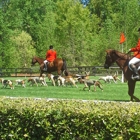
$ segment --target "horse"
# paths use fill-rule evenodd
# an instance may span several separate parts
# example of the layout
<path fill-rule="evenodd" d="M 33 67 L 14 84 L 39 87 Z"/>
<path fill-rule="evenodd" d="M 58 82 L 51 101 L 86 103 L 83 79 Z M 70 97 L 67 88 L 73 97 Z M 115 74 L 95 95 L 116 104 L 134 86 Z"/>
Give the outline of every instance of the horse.
<path fill-rule="evenodd" d="M 129 69 L 128 64 L 129 60 L 133 57 L 128 54 L 123 53 L 116 50 L 111 49 L 107 49 L 109 50 L 106 50 L 106 59 L 104 64 L 104 68 L 107 69 L 114 63 L 115 63 L 122 69 L 124 76 L 124 78 L 128 81 L 127 85 L 128 83 L 128 94 L 130 97 L 130 101 L 133 101 L 134 100 L 139 102 L 140 101 L 135 95 L 134 97 L 135 86 L 137 81 L 140 81 L 140 79 L 136 79 L 134 80 L 131 78 L 134 73 L 134 72 Z M 138 67 L 138 64 L 137 65 Z"/>
<path fill-rule="evenodd" d="M 47 65 L 47 71 L 42 70 L 44 69 L 44 61 L 45 59 L 44 58 L 40 58 L 36 56 L 35 55 L 32 59 L 31 66 L 35 65 L 35 63 L 39 63 L 40 67 L 40 75 L 41 77 L 44 72 L 49 73 L 57 71 L 58 75 L 62 75 L 60 74 L 65 71 L 65 74 L 67 74 L 67 69 L 66 60 L 60 58 L 56 58 L 53 62 L 49 62 Z"/>

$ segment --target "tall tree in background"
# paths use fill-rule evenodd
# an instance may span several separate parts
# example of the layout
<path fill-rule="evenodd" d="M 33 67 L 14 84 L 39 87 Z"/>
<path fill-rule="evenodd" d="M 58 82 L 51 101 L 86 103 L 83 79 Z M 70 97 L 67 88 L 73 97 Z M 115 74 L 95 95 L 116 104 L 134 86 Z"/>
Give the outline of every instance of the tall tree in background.
<path fill-rule="evenodd" d="M 57 3 L 57 10 L 56 15 L 60 15 L 56 17 L 57 28 L 56 33 L 58 37 L 58 42 L 60 42 L 62 46 L 62 48 L 60 52 L 63 52 L 63 57 L 65 57 L 68 59 L 72 60 L 70 65 L 74 66 L 77 65 L 88 65 L 88 63 L 91 60 L 87 61 L 86 57 L 88 56 L 86 54 L 89 50 L 91 53 L 90 49 L 91 45 L 90 40 L 92 37 L 93 31 L 97 29 L 94 29 L 94 27 L 96 27 L 98 23 L 98 18 L 95 16 L 90 14 L 89 10 L 87 8 L 83 8 L 83 4 L 82 6 L 78 1 L 65 0 Z M 91 22 L 94 20 L 94 23 Z M 63 2 L 63 6 L 62 4 Z"/>
<path fill-rule="evenodd" d="M 36 50 L 38 55 L 42 57 L 45 57 L 45 53 L 44 53 L 50 44 L 55 43 L 54 34 L 55 25 L 54 14 L 54 4 L 52 0 L 46 0 L 48 1 L 41 0 L 37 1 L 31 0 L 21 0 L 23 1 L 16 0 L 19 2 L 15 5 L 15 9 L 20 9 L 20 10 L 22 13 L 22 17 L 21 21 L 22 25 L 22 30 L 26 31 L 27 33 L 31 35 L 32 38 L 35 43 L 34 46 Z M 14 0 L 13 0 L 13 4 L 14 2 Z"/>
<path fill-rule="evenodd" d="M 103 56 L 101 52 L 102 52 L 107 48 L 112 48 L 121 51 L 121 47 L 119 45 L 119 41 L 120 33 L 123 32 L 124 32 L 127 38 L 127 42 L 125 44 L 124 52 L 127 51 L 127 48 L 132 45 L 129 43 L 134 41 L 134 36 L 133 32 L 135 32 L 139 25 L 140 19 L 138 17 L 140 13 L 140 9 L 139 0 L 133 0 L 135 1 L 129 0 L 131 1 L 123 0 L 114 1 L 110 0 L 106 1 L 107 0 L 100 0 L 98 1 L 94 0 L 90 0 L 88 7 L 90 10 L 92 14 L 96 14 L 99 18 L 100 20 L 99 29 L 99 37 L 101 41 L 102 39 L 102 44 L 99 44 L 104 47 L 98 47 L 102 56 Z M 104 59 L 100 59 L 101 61 Z"/>
<path fill-rule="evenodd" d="M 14 54 L 11 54 L 10 49 L 12 47 L 11 44 L 10 39 L 9 39 L 12 33 L 11 27 L 12 29 L 13 27 L 11 21 L 12 18 L 10 17 L 11 11 L 8 10 L 8 3 L 9 5 L 8 1 L 4 0 L 6 1 L 2 1 L 2 0 L 0 2 L 0 7 L 1 5 L 0 10 L 0 67 L 8 67 L 12 66 L 10 64 L 10 54 L 11 56 Z"/>
<path fill-rule="evenodd" d="M 31 59 L 36 55 L 36 50 L 34 49 L 32 43 L 33 45 L 33 42 L 31 36 L 27 33 L 23 31 L 21 33 L 17 34 L 19 32 L 15 31 L 15 36 L 12 37 L 11 40 L 12 41 L 14 46 L 15 46 L 14 48 L 12 47 L 10 51 L 15 55 L 11 57 L 10 60 L 13 67 L 22 67 L 27 66 L 25 67 L 30 67 L 31 63 Z"/>

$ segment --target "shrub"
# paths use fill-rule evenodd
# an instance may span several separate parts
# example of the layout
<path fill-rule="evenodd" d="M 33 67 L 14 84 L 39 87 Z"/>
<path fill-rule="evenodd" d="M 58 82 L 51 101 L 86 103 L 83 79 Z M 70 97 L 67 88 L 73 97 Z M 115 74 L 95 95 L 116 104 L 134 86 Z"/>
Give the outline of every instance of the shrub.
<path fill-rule="evenodd" d="M 93 101 L 71 100 L 48 100 L 44 99 L 16 98 L 0 98 L 0 115 L 1 125 L 0 123 L 1 129 L 0 134 L 1 140 L 6 140 L 4 139 L 13 140 L 22 140 L 26 139 L 39 140 L 98 140 L 96 139 L 105 140 L 112 140 L 110 139 L 117 140 L 140 139 L 140 103 L 124 102 L 107 102 Z"/>

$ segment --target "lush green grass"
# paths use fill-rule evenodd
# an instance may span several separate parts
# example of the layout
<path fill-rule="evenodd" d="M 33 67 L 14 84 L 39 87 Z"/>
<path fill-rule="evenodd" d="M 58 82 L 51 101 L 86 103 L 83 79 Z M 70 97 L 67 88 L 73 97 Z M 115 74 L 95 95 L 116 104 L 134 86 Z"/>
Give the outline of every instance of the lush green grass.
<path fill-rule="evenodd" d="M 97 86 L 96 90 L 98 91 L 94 92 L 93 90 L 93 86 L 91 87 L 91 91 L 89 92 L 87 88 L 86 91 L 84 91 L 82 90 L 84 86 L 83 84 L 79 84 L 78 82 L 78 88 L 69 86 L 67 87 L 53 87 L 50 82 L 50 81 L 47 80 L 48 87 L 41 86 L 37 87 L 35 85 L 32 87 L 27 84 L 29 83 L 26 83 L 26 88 L 22 88 L 21 86 L 16 86 L 14 90 L 11 90 L 9 87 L 5 89 L 1 88 L 0 91 L 0 96 L 20 97 L 25 97 L 44 98 L 50 98 L 69 99 L 74 99 L 93 100 L 99 100 L 118 101 L 129 101 L 130 99 L 129 95 L 127 93 L 127 83 L 122 83 L 118 81 L 118 83 L 117 84 L 113 83 L 109 84 L 102 81 L 104 91 L 102 92 Z M 137 82 L 135 90 L 135 94 L 139 99 L 140 97 L 140 83 L 138 82 Z M 98 79 L 98 77 L 92 77 L 92 79 Z M 9 78 L 12 79 L 17 79 L 15 78 Z M 6 79 L 8 79 L 7 77 Z"/>

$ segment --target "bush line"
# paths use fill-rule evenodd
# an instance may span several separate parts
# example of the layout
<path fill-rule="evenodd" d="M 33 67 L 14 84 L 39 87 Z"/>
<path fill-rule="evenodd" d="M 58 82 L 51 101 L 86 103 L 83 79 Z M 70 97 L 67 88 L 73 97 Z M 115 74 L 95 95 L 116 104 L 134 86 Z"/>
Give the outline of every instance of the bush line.
<path fill-rule="evenodd" d="M 48 100 L 44 99 L 22 98 L 16 98 L 12 99 L 8 98 L 0 98 L 0 119 L 1 121 L 0 128 L 1 126 L 0 137 L 1 140 L 31 140 L 29 139 L 36 140 L 99 140 L 97 139 L 104 140 L 121 140 L 136 139 L 140 139 L 140 104 L 131 102 L 109 102 L 73 100 Z"/>

